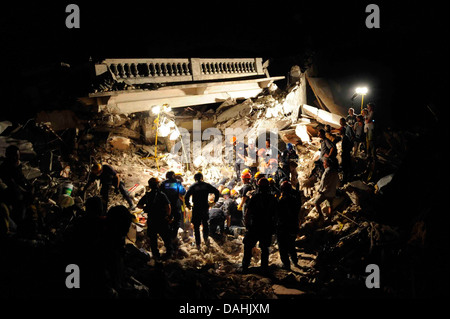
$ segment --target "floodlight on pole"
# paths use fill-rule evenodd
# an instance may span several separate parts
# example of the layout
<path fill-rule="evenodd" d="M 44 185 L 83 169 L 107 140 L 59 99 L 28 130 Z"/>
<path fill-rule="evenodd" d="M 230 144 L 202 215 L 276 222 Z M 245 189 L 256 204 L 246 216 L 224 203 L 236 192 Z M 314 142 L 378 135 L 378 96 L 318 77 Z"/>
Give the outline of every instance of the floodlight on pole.
<path fill-rule="evenodd" d="M 361 103 L 361 112 L 362 114 L 363 106 L 364 95 L 366 95 L 368 91 L 367 87 L 357 87 L 355 91 L 356 93 L 357 94 L 362 96 Z"/>

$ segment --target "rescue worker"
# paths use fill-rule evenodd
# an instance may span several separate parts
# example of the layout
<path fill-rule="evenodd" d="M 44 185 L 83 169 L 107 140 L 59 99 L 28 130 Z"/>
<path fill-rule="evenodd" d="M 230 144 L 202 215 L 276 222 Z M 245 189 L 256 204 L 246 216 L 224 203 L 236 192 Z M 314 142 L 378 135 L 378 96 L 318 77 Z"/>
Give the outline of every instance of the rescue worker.
<path fill-rule="evenodd" d="M 230 141 L 232 143 L 233 147 L 234 156 L 235 162 L 234 169 L 235 167 L 236 176 L 236 178 L 238 181 L 242 171 L 246 168 L 245 161 L 247 154 L 247 145 L 241 142 L 238 143 L 237 140 L 236 136 L 233 136 Z"/>
<path fill-rule="evenodd" d="M 299 263 L 295 246 L 295 242 L 299 229 L 299 214 L 301 207 L 301 202 L 295 194 L 291 184 L 289 181 L 284 181 L 281 185 L 281 196 L 278 201 L 277 218 L 277 227 L 276 232 L 280 258 L 283 264 L 284 269 L 290 270 L 290 258 L 295 266 Z"/>
<path fill-rule="evenodd" d="M 250 182 L 251 178 L 251 174 L 248 172 L 246 172 L 241 175 L 241 179 L 244 185 L 243 186 L 240 190 L 240 195 L 241 201 L 239 205 L 238 204 L 238 209 L 239 211 L 243 211 L 245 214 L 245 206 L 246 202 L 250 196 L 249 195 L 249 191 L 250 193 L 253 189 L 253 188 Z"/>
<path fill-rule="evenodd" d="M 268 178 L 270 189 L 271 194 L 272 194 L 277 198 L 279 198 L 280 194 L 281 193 L 279 188 L 277 186 L 274 179 L 271 177 L 269 178 Z"/>
<path fill-rule="evenodd" d="M 226 219 L 225 214 L 222 208 L 223 206 L 223 202 L 218 202 L 208 211 L 209 217 L 209 221 L 208 219 L 209 227 L 209 234 L 214 237 L 218 236 L 217 232 L 217 228 L 219 228 L 219 236 L 223 236 L 225 232 L 225 221 Z"/>
<path fill-rule="evenodd" d="M 253 177 L 257 172 L 258 170 L 258 149 L 256 148 L 256 144 L 254 139 L 249 139 L 248 142 L 247 152 L 246 163 L 245 161 L 246 166 L 250 171 Z"/>
<path fill-rule="evenodd" d="M 242 211 L 238 211 L 237 204 L 234 198 L 234 194 L 237 192 L 234 189 L 231 191 L 227 188 L 223 190 L 222 195 L 224 199 L 222 209 L 224 212 L 226 219 L 226 228 L 230 228 L 232 226 L 236 226 L 243 227 L 243 216 Z"/>
<path fill-rule="evenodd" d="M 281 180 L 286 179 L 288 178 L 285 173 L 284 170 L 279 167 L 278 164 L 277 160 L 273 158 L 269 160 L 269 164 L 268 171 L 271 173 L 267 175 L 267 178 L 273 178 L 276 184 L 280 186 Z"/>
<path fill-rule="evenodd" d="M 173 242 L 174 248 L 179 245 L 178 236 L 177 238 L 179 226 L 181 228 L 183 198 L 186 193 L 185 189 L 180 182 L 176 179 L 174 171 L 168 171 L 166 174 L 166 180 L 163 181 L 160 186 L 160 190 L 167 196 L 170 202 L 171 206 L 171 213 L 173 220 L 170 225 L 170 229 L 171 237 Z"/>
<path fill-rule="evenodd" d="M 102 186 L 100 192 L 103 202 L 103 208 L 105 212 L 108 208 L 109 198 L 109 190 L 113 185 L 116 193 L 120 192 L 125 200 L 127 201 L 130 210 L 134 210 L 135 208 L 134 204 L 128 192 L 125 188 L 125 184 L 120 178 L 116 171 L 109 165 L 105 164 L 94 164 L 92 168 L 91 175 L 86 185 L 81 191 L 81 197 L 83 197 L 86 190 L 95 180 L 99 179 Z"/>
<path fill-rule="evenodd" d="M 258 185 L 258 189 L 249 200 L 244 217 L 244 223 L 246 228 L 246 232 L 243 240 L 244 246 L 244 253 L 242 263 L 242 268 L 243 272 L 247 271 L 251 261 L 252 254 L 252 250 L 259 241 L 259 247 L 261 250 L 261 268 L 267 270 L 269 263 L 269 248 L 271 244 L 273 234 L 275 230 L 276 213 L 277 207 L 277 200 L 270 192 L 269 183 L 266 178 L 260 178 Z"/>
<path fill-rule="evenodd" d="M 151 251 L 154 258 L 158 260 L 161 258 L 157 243 L 158 243 L 158 235 L 162 237 L 166 250 L 166 254 L 162 257 L 165 259 L 171 258 L 173 253 L 173 248 L 170 230 L 171 214 L 171 206 L 168 198 L 159 188 L 159 180 L 153 177 L 149 179 L 148 184 L 150 191 L 145 194 L 139 201 L 137 207 L 144 210 L 147 215 L 147 234 L 149 238 Z"/>
<path fill-rule="evenodd" d="M 338 186 L 339 182 L 339 176 L 336 168 L 335 159 L 328 157 L 325 158 L 323 163 L 325 170 L 322 176 L 318 190 L 319 196 L 315 199 L 314 204 L 317 211 L 319 215 L 319 224 L 323 224 L 325 220 L 321 208 L 321 202 L 327 201 L 329 206 L 326 214 L 328 221 L 331 217 L 332 205 L 333 200 L 336 195 L 336 190 Z"/>
<path fill-rule="evenodd" d="M 283 151 L 281 155 L 281 166 L 284 172 L 288 179 L 290 179 L 291 183 L 295 186 L 298 182 L 297 166 L 298 166 L 297 162 L 299 157 L 296 152 L 293 144 L 291 143 L 287 143 L 286 148 L 287 149 Z"/>
<path fill-rule="evenodd" d="M 208 213 L 209 208 L 208 195 L 210 194 L 214 194 L 214 202 L 219 201 L 220 193 L 217 188 L 216 188 L 210 184 L 203 181 L 203 174 L 199 172 L 194 175 L 195 183 L 190 186 L 186 193 L 185 198 L 185 204 L 187 208 L 191 208 L 190 199 L 192 197 L 193 204 L 192 215 L 192 222 L 194 226 L 195 237 L 196 245 L 199 250 L 201 242 L 200 231 L 200 225 L 203 225 L 203 238 L 206 245 L 209 245 L 208 232 L 209 228 L 208 221 L 209 216 Z"/>

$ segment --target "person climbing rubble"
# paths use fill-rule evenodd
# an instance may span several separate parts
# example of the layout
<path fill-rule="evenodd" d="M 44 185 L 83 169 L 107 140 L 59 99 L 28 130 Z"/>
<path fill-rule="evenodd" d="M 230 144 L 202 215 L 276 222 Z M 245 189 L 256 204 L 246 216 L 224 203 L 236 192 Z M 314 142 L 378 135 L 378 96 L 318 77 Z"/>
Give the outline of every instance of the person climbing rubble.
<path fill-rule="evenodd" d="M 117 194 L 120 190 L 120 192 L 129 205 L 130 210 L 134 210 L 135 208 L 134 204 L 128 192 L 125 188 L 125 184 L 120 178 L 118 174 L 110 165 L 104 164 L 94 164 L 91 171 L 91 175 L 85 187 L 81 189 L 81 197 L 84 197 L 84 195 L 89 186 L 96 180 L 100 180 L 102 186 L 100 192 L 102 198 L 104 203 L 103 204 L 104 211 L 108 210 L 109 196 L 109 190 L 113 185 Z"/>
<path fill-rule="evenodd" d="M 152 255 L 157 260 L 162 259 L 158 247 L 158 234 L 162 239 L 166 248 L 166 252 L 163 258 L 166 259 L 170 259 L 173 253 L 173 249 L 170 224 L 172 221 L 170 200 L 168 198 L 165 193 L 162 192 L 159 187 L 160 183 L 158 179 L 154 177 L 149 179 L 148 184 L 151 192 L 146 192 L 144 196 L 138 202 L 137 207 L 144 210 L 147 215 L 147 235 L 149 238 Z"/>
<path fill-rule="evenodd" d="M 181 226 L 182 216 L 182 208 L 184 195 L 186 194 L 186 191 L 182 184 L 175 178 L 175 171 L 168 171 L 166 174 L 166 179 L 161 184 L 160 188 L 163 193 L 165 193 L 169 200 L 171 205 L 171 214 L 173 218 L 173 221 L 170 225 L 170 232 L 174 247 L 178 247 L 179 243 L 177 235 L 178 235 L 178 230 Z"/>
<path fill-rule="evenodd" d="M 320 129 L 318 135 L 320 139 L 321 148 L 320 149 L 320 155 L 319 159 L 315 162 L 315 166 L 310 175 L 310 177 L 314 175 L 315 175 L 319 178 L 321 177 L 324 169 L 323 163 L 325 158 L 330 158 L 335 159 L 337 155 L 337 150 L 336 146 L 331 140 L 326 137 L 326 132 L 324 129 Z"/>
<path fill-rule="evenodd" d="M 201 243 L 200 228 L 201 224 L 203 227 L 203 238 L 206 245 L 209 245 L 209 227 L 208 222 L 209 214 L 208 216 L 209 205 L 208 198 L 209 194 L 214 194 L 214 202 L 218 202 L 220 195 L 219 190 L 210 184 L 203 181 L 203 174 L 199 172 L 194 175 L 195 183 L 190 186 L 186 193 L 184 198 L 186 207 L 190 209 L 192 205 L 190 201 L 192 196 L 193 207 L 192 210 L 192 222 L 194 226 L 195 240 L 197 248 L 200 248 Z"/>
<path fill-rule="evenodd" d="M 325 220 L 321 209 L 321 205 L 324 201 L 328 201 L 328 211 L 326 214 L 327 220 L 331 220 L 332 204 L 333 200 L 336 195 L 336 191 L 339 182 L 339 178 L 336 166 L 335 159 L 328 157 L 324 157 L 323 164 L 325 169 L 322 176 L 318 190 L 318 197 L 314 200 L 314 205 L 319 215 L 319 224 L 323 224 Z"/>
<path fill-rule="evenodd" d="M 269 263 L 269 249 L 275 229 L 274 230 L 275 220 L 276 222 L 277 200 L 270 192 L 269 183 L 266 178 L 260 178 L 258 185 L 258 189 L 249 200 L 246 211 L 244 215 L 244 223 L 246 228 L 246 232 L 243 240 L 244 246 L 244 253 L 242 263 L 242 268 L 243 272 L 247 272 L 252 258 L 252 251 L 258 242 L 261 250 L 261 267 L 263 270 L 267 270 Z"/>
<path fill-rule="evenodd" d="M 293 185 L 296 185 L 298 182 L 297 166 L 298 166 L 297 162 L 299 158 L 298 154 L 297 154 L 293 144 L 291 143 L 287 143 L 286 148 L 281 154 L 281 167 L 283 170 L 285 174 L 290 180 Z"/>
<path fill-rule="evenodd" d="M 301 207 L 301 202 L 294 192 L 292 185 L 289 181 L 284 181 L 281 185 L 281 196 L 278 201 L 277 218 L 277 227 L 276 232 L 279 250 L 280 258 L 283 264 L 283 268 L 289 270 L 291 269 L 290 264 L 290 258 L 294 265 L 298 265 L 298 260 L 295 243 L 299 229 L 299 215 Z"/>

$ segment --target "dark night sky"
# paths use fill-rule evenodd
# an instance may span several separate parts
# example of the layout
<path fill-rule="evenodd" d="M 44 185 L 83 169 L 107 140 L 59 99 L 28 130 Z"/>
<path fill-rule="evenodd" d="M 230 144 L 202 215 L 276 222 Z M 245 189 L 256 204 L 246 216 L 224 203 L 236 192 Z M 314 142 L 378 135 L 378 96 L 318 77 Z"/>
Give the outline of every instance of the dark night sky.
<path fill-rule="evenodd" d="M 325 2 L 285 1 L 260 2 L 228 2 L 186 3 L 164 2 L 158 7 L 155 1 L 80 3 L 81 29 L 69 29 L 65 28 L 66 6 L 70 3 L 46 4 L 39 2 L 31 4 L 18 3 L 2 11 L 0 24 L 4 77 L 7 69 L 8 77 L 4 78 L 3 90 L 19 85 L 22 71 L 65 62 L 73 67 L 87 62 L 90 56 L 96 61 L 105 58 L 150 57 L 261 57 L 271 60 L 270 75 L 286 75 L 292 65 L 301 64 L 305 56 L 313 52 L 321 76 L 328 77 L 334 84 L 336 99 L 343 104 L 350 105 L 350 98 L 356 85 L 366 84 L 371 91 L 365 99 L 375 101 L 388 120 L 419 122 L 430 113 L 424 105 L 432 103 L 443 113 L 447 113 L 447 104 L 443 95 L 448 86 L 448 3 L 428 1 L 421 6 L 405 1 L 350 1 Z M 368 29 L 365 25 L 366 7 L 370 2 L 380 6 L 381 29 Z"/>

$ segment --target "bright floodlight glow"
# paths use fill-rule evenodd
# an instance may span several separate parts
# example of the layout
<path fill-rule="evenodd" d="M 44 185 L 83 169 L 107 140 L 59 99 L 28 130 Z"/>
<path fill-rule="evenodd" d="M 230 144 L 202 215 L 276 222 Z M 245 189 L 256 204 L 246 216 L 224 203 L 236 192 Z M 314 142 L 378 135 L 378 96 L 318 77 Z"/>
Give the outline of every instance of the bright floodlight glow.
<path fill-rule="evenodd" d="M 151 109 L 153 114 L 157 115 L 158 114 L 161 112 L 161 108 L 158 104 L 157 106 L 152 107 L 152 109 Z"/>
<path fill-rule="evenodd" d="M 367 94 L 368 90 L 367 87 L 360 87 L 356 88 L 356 93 L 362 95 L 363 95 Z"/>
<path fill-rule="evenodd" d="M 177 129 L 173 131 L 170 135 L 169 139 L 172 141 L 177 140 L 180 135 L 180 133 L 178 129 Z"/>

